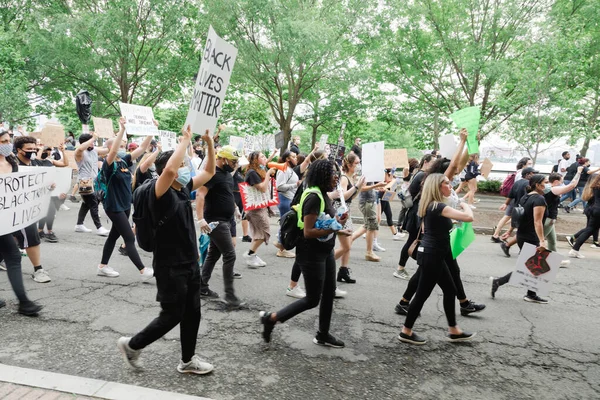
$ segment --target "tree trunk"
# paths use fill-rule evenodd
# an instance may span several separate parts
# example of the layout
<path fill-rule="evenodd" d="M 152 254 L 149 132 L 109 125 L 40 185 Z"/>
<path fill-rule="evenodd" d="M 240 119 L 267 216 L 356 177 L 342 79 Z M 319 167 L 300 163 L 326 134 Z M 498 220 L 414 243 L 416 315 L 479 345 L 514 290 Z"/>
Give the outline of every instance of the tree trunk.
<path fill-rule="evenodd" d="M 582 147 L 579 154 L 582 156 L 580 157 L 586 157 L 587 151 L 588 151 L 591 139 L 589 136 L 586 136 Z"/>
<path fill-rule="evenodd" d="M 434 134 L 433 141 L 434 141 L 433 145 L 435 150 L 439 150 L 439 109 L 436 108 L 434 116 L 434 123 L 433 136 Z"/>

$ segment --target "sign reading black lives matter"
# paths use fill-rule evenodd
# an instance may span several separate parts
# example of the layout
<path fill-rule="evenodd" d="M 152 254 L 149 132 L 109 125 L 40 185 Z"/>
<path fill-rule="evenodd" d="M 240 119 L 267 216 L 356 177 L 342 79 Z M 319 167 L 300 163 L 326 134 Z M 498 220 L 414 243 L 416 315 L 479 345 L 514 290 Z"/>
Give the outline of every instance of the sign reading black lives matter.
<path fill-rule="evenodd" d="M 220 113 L 232 71 L 237 55 L 237 49 L 217 35 L 211 26 L 209 30 L 207 40 L 202 55 L 202 59 L 187 116 L 185 126 L 190 125 L 194 134 L 202 134 L 208 129 L 213 135 Z"/>
<path fill-rule="evenodd" d="M 8 234 L 19 230 L 34 223 L 46 216 L 50 202 L 51 192 L 50 187 L 54 181 L 55 168 L 51 167 L 34 167 L 26 171 L 22 171 L 0 175 L 0 235 Z"/>

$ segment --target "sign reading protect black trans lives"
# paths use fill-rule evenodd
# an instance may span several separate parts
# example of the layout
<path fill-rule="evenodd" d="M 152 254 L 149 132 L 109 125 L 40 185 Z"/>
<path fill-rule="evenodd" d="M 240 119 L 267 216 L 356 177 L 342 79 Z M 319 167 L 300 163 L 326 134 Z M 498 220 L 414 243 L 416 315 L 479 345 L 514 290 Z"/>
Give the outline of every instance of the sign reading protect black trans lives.
<path fill-rule="evenodd" d="M 237 55 L 237 49 L 217 35 L 211 26 L 209 30 L 207 40 L 202 55 L 202 59 L 187 116 L 185 126 L 190 125 L 194 134 L 202 134 L 208 129 L 213 134 L 221 111 L 224 99 L 229 83 L 232 71 Z"/>
<path fill-rule="evenodd" d="M 46 216 L 50 201 L 51 193 L 51 186 L 54 181 L 54 168 L 50 167 L 34 167 L 18 172 L 0 175 L 0 235 L 10 234 L 34 223 Z"/>

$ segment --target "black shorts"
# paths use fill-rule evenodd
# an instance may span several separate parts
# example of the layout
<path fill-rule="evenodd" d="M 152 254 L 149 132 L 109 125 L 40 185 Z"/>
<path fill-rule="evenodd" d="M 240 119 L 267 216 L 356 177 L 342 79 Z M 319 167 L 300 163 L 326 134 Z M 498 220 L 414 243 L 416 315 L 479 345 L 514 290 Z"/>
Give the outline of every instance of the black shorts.
<path fill-rule="evenodd" d="M 37 246 L 41 243 L 38 231 L 38 225 L 39 224 L 35 223 L 24 228 L 18 231 L 13 233 L 13 235 L 17 240 L 19 248 L 24 249 L 29 247 L 33 247 Z"/>
<path fill-rule="evenodd" d="M 154 276 L 156 280 L 157 292 L 156 300 L 161 303 L 176 303 L 185 304 L 187 296 L 191 295 L 194 296 L 194 307 L 200 309 L 200 287 L 201 279 L 199 266 L 196 262 L 191 264 L 171 266 L 156 266 L 154 269 Z"/>
<path fill-rule="evenodd" d="M 470 180 L 475 178 L 475 176 L 471 174 L 466 174 L 465 177 L 464 181 L 465 180 L 467 182 L 471 181 Z"/>

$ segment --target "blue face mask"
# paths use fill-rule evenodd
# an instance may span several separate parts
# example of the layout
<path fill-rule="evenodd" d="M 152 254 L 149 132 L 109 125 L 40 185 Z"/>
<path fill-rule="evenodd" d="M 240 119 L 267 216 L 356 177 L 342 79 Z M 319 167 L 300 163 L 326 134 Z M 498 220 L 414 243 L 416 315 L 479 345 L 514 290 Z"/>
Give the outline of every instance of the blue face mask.
<path fill-rule="evenodd" d="M 120 150 L 117 152 L 117 156 L 121 159 L 123 159 L 126 155 L 127 154 L 126 150 Z"/>
<path fill-rule="evenodd" d="M 183 186 L 187 185 L 191 178 L 191 173 L 189 168 L 187 167 L 183 167 L 178 169 L 178 176 L 176 180 L 179 183 Z"/>

